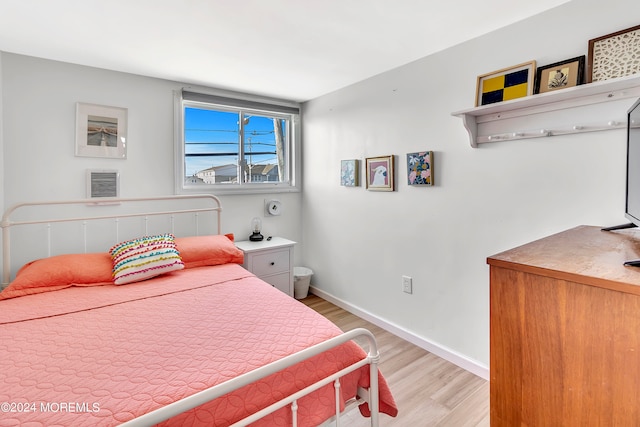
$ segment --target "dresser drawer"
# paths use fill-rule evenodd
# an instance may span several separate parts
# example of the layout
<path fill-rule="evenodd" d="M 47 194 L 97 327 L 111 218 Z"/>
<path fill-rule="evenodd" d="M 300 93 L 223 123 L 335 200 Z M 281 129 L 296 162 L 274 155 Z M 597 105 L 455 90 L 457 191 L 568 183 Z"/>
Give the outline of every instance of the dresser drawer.
<path fill-rule="evenodd" d="M 256 276 L 261 276 L 291 271 L 290 260 L 290 251 L 288 250 L 274 251 L 270 251 L 266 253 L 252 255 L 252 271 Z"/>

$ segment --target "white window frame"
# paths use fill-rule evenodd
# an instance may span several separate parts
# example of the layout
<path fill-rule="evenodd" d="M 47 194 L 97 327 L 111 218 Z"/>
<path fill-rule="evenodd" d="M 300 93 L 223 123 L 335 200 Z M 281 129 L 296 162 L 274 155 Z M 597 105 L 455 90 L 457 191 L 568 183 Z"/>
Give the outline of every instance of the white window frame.
<path fill-rule="evenodd" d="M 175 152 L 175 194 L 249 194 L 299 192 L 301 179 L 300 166 L 301 108 L 298 103 L 223 91 L 213 91 L 209 89 L 196 89 L 189 87 L 174 92 L 175 134 L 174 138 Z M 184 110 L 187 105 L 207 107 L 218 110 L 240 110 L 247 113 L 266 114 L 277 116 L 284 111 L 291 112 L 298 109 L 298 114 L 290 113 L 290 125 L 288 143 L 285 160 L 287 164 L 285 175 L 288 179 L 284 182 L 272 182 L 225 184 L 190 185 L 185 182 L 185 167 Z"/>

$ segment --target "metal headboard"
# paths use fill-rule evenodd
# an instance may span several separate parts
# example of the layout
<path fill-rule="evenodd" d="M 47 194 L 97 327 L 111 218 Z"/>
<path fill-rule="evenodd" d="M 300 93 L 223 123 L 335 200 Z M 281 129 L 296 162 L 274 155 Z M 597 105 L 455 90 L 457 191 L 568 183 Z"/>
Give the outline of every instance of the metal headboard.
<path fill-rule="evenodd" d="M 219 199 L 212 195 L 175 195 L 171 196 L 147 197 L 141 198 L 117 198 L 85 199 L 20 203 L 8 208 L 3 215 L 0 224 L 2 229 L 3 251 L 3 264 L 2 284 L 0 290 L 9 283 L 11 276 L 11 228 L 19 225 L 48 224 L 66 222 L 82 222 L 104 220 L 117 220 L 126 218 L 146 218 L 153 216 L 169 216 L 184 214 L 214 213 L 217 223 L 216 228 L 217 234 L 221 234 L 221 204 Z M 49 215 L 46 209 L 42 212 L 43 218 L 38 215 L 34 218 L 19 220 L 12 219 L 19 211 L 30 208 L 60 206 L 64 205 L 82 207 L 93 207 L 108 206 L 110 213 L 105 215 L 102 211 L 80 216 L 60 217 Z M 196 204 L 204 205 L 204 207 L 165 209 L 147 212 L 148 206 L 135 208 L 135 204 L 146 203 L 151 204 L 164 201 L 175 202 L 180 206 L 185 205 L 184 200 L 192 200 Z M 86 247 L 87 234 L 86 227 L 83 227 L 84 238 Z M 51 249 L 51 243 L 49 240 L 48 245 L 49 256 Z M 173 216 L 171 222 L 173 228 Z"/>

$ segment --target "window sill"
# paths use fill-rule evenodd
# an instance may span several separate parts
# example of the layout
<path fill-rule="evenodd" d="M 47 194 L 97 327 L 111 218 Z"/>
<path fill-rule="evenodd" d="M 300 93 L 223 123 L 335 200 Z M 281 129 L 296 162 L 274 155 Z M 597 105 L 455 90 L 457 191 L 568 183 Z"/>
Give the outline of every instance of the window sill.
<path fill-rule="evenodd" d="M 223 185 L 217 186 L 195 186 L 177 189 L 175 194 L 204 194 L 225 195 L 240 195 L 263 194 L 286 193 L 295 193 L 301 191 L 299 187 L 279 184 L 255 185 L 249 185 L 237 186 L 238 185 L 228 186 Z"/>

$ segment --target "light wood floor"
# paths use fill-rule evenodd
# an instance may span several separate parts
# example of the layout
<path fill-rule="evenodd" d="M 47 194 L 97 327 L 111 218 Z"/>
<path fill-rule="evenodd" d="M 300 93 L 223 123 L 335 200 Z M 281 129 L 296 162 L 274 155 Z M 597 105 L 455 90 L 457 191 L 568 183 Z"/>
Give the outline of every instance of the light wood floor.
<path fill-rule="evenodd" d="M 388 382 L 400 412 L 395 419 L 382 414 L 380 426 L 417 427 L 444 426 L 459 427 L 489 426 L 489 383 L 483 379 L 448 362 L 314 295 L 310 295 L 301 301 L 333 322 L 344 331 L 360 327 L 368 329 L 375 335 L 381 357 L 380 370 Z M 343 420 L 344 425 L 351 427 L 369 426 L 368 420 L 360 416 L 356 409 Z"/>

